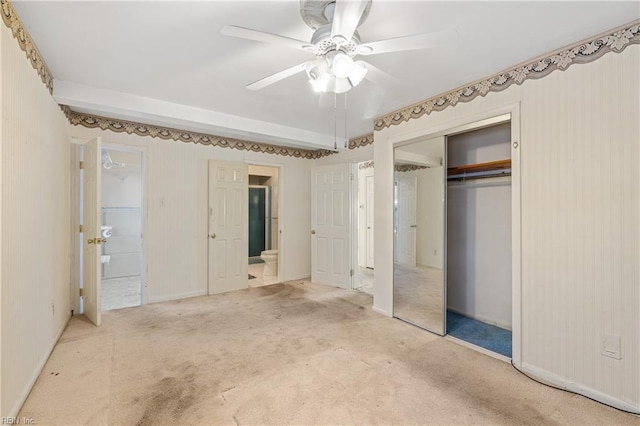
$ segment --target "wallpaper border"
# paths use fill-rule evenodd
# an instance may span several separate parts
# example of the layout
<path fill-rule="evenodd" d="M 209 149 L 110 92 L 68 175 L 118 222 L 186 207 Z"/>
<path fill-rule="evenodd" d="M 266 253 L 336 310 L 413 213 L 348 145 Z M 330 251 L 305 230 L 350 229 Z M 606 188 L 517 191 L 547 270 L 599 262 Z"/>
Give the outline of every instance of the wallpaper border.
<path fill-rule="evenodd" d="M 499 92 L 514 84 L 520 85 L 527 80 L 541 78 L 557 70 L 566 70 L 570 65 L 589 63 L 594 61 L 609 52 L 621 52 L 628 46 L 634 44 L 640 44 L 640 20 L 636 20 L 625 25 L 539 57 L 477 81 L 389 113 L 374 120 L 374 130 L 377 131 L 427 115 L 435 111 L 441 111 L 450 106 L 454 106 L 459 102 L 468 102 L 479 96 L 484 96 L 491 92 Z"/>
<path fill-rule="evenodd" d="M 53 94 L 53 77 L 47 65 L 14 9 L 9 0 L 0 0 L 0 8 L 3 22 L 12 32 L 13 37 L 17 40 L 20 47 L 25 53 L 33 68 L 35 69 L 51 95 Z"/>
<path fill-rule="evenodd" d="M 247 151 L 309 159 L 321 158 L 335 153 L 335 151 L 327 150 L 312 150 L 280 146 L 212 135 L 201 133 L 145 124 L 129 121 L 76 112 L 65 105 L 61 105 L 62 110 L 72 125 L 109 130 L 119 133 L 125 133 L 183 142 L 228 148 Z"/>

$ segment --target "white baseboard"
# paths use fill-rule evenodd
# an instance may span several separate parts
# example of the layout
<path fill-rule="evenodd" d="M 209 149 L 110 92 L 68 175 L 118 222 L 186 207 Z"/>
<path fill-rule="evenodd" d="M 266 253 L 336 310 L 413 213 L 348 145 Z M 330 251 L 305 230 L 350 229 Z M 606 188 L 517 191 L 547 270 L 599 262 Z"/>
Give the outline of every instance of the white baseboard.
<path fill-rule="evenodd" d="M 534 366 L 522 362 L 521 371 L 529 375 L 543 383 L 573 392 L 587 397 L 610 406 L 637 414 L 640 414 L 640 408 L 629 403 L 580 384 L 571 382 L 555 374 Z"/>
<path fill-rule="evenodd" d="M 195 297 L 201 296 L 208 295 L 208 289 L 203 289 L 205 290 L 200 290 L 189 292 L 173 294 L 160 297 L 153 298 L 148 300 L 148 304 L 158 303 Z"/>
<path fill-rule="evenodd" d="M 14 405 L 9 412 L 8 417 L 17 417 L 20 411 L 31 391 L 56 345 L 67 326 L 70 319 L 72 318 L 70 314 L 67 319 L 63 324 L 56 334 L 56 335 L 47 349 L 46 354 L 42 359 L 42 360 L 35 370 L 27 385 Z"/>
<path fill-rule="evenodd" d="M 374 306 L 372 308 L 373 311 L 383 315 L 387 317 L 392 317 L 392 313 L 378 307 Z"/>
<path fill-rule="evenodd" d="M 294 281 L 299 280 L 304 280 L 311 281 L 311 279 L 310 274 L 306 273 L 301 275 L 292 277 L 287 277 L 286 279 L 282 279 L 282 282 Z"/>

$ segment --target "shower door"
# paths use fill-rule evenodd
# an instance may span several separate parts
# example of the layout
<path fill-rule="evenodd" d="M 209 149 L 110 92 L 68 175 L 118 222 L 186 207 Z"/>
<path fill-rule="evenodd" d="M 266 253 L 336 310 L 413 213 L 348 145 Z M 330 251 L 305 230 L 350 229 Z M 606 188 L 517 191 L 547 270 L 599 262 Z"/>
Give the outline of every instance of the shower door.
<path fill-rule="evenodd" d="M 249 205 L 248 209 L 249 217 L 249 257 L 253 257 L 260 256 L 262 252 L 266 249 L 265 245 L 266 239 L 266 188 L 262 187 L 249 187 Z"/>

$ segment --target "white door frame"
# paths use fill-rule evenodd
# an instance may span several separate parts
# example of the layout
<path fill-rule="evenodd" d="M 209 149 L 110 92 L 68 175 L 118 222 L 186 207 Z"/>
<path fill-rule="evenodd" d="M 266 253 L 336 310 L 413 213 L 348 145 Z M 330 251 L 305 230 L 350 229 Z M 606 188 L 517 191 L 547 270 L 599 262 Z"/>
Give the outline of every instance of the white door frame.
<path fill-rule="evenodd" d="M 482 128 L 501 123 L 510 121 L 511 127 L 511 157 L 512 165 L 511 169 L 512 237 L 512 362 L 516 368 L 521 369 L 522 363 L 522 280 L 521 267 L 522 263 L 521 252 L 521 182 L 520 154 L 522 145 L 520 137 L 520 104 L 516 103 L 489 111 L 454 120 L 445 124 L 436 125 L 429 129 L 405 133 L 387 140 L 392 148 L 415 142 L 419 140 L 452 135 Z M 391 306 L 393 306 L 393 295 L 391 290 Z M 446 299 L 446 284 L 445 286 L 445 301 Z"/>

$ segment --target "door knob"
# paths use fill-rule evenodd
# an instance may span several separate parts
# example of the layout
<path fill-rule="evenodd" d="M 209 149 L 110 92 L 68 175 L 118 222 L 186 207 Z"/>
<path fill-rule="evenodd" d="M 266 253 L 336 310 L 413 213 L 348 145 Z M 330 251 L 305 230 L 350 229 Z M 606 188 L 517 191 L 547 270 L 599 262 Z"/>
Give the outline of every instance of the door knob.
<path fill-rule="evenodd" d="M 311 230 L 311 234 L 313 235 L 317 233 L 316 232 L 315 230 Z"/>
<path fill-rule="evenodd" d="M 214 233 L 213 233 L 209 235 L 211 239 L 215 239 L 216 238 L 216 234 Z"/>

